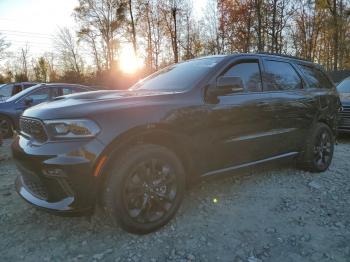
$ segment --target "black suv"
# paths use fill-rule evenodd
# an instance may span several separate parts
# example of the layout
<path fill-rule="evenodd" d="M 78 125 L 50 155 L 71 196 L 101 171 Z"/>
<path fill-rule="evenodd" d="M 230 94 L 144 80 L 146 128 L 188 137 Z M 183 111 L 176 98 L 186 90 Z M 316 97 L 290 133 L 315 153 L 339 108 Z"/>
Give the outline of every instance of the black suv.
<path fill-rule="evenodd" d="M 235 170 L 284 159 L 296 159 L 301 166 L 313 172 L 321 172 L 327 169 L 332 159 L 339 101 L 335 87 L 319 66 L 309 62 L 289 57 L 258 54 L 236 54 L 236 55 L 204 57 L 169 66 L 144 79 L 126 91 L 99 91 L 90 93 L 71 95 L 27 109 L 20 120 L 20 133 L 12 144 L 13 155 L 22 174 L 16 179 L 16 189 L 24 199 L 35 206 L 57 213 L 84 213 L 93 210 L 96 204 L 102 205 L 112 221 L 116 221 L 127 231 L 137 233 L 148 233 L 164 225 L 174 216 L 183 198 L 186 185 L 197 178 L 230 173 Z"/>

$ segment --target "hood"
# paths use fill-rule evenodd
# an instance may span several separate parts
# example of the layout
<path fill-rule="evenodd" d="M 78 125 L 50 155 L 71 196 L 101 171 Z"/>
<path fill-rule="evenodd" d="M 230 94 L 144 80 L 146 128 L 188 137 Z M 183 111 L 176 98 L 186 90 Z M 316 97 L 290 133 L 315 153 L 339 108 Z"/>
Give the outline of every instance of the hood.
<path fill-rule="evenodd" d="M 0 103 L 2 103 L 6 102 L 6 100 L 10 97 L 0 97 Z"/>
<path fill-rule="evenodd" d="M 160 95 L 173 94 L 177 92 L 161 91 L 138 90 L 129 91 L 131 90 L 104 90 L 102 91 L 93 91 L 73 94 L 71 95 L 62 96 L 55 99 L 54 101 L 65 99 L 70 99 L 83 100 L 90 101 L 111 100 L 123 98 L 133 98 L 149 96 L 155 96 Z"/>
<path fill-rule="evenodd" d="M 165 97 L 168 97 L 181 92 L 155 91 L 136 90 L 132 91 L 126 90 L 124 91 L 94 91 L 75 94 L 59 97 L 50 102 L 45 102 L 27 109 L 23 114 L 23 116 L 45 119 L 71 118 L 88 116 L 102 111 L 107 112 L 117 108 L 139 106 L 146 106 L 149 104 L 160 103 L 165 100 L 170 101 Z"/>

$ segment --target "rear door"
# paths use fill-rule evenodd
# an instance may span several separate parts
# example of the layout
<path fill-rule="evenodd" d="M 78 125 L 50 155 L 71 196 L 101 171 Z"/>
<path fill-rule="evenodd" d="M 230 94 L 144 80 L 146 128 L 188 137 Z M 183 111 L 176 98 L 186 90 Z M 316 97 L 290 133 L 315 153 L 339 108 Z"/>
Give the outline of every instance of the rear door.
<path fill-rule="evenodd" d="M 295 64 L 291 60 L 265 58 L 263 61 L 264 69 L 263 77 L 264 85 L 264 99 L 262 107 L 265 112 L 270 111 L 269 115 L 271 130 L 270 135 L 265 137 L 264 145 L 269 148 L 268 153 L 272 156 L 287 154 L 300 151 L 302 146 L 305 142 L 305 137 L 312 123 L 314 112 L 316 111 L 314 97 L 307 92 L 305 83 Z"/>
<path fill-rule="evenodd" d="M 317 111 L 314 120 L 319 119 L 327 120 L 331 126 L 335 128 L 337 119 L 336 115 L 338 111 L 338 108 L 340 103 L 337 91 L 333 84 L 323 71 L 319 68 L 313 65 L 305 64 L 297 64 L 303 74 L 307 82 L 307 91 L 309 95 L 313 97 Z"/>

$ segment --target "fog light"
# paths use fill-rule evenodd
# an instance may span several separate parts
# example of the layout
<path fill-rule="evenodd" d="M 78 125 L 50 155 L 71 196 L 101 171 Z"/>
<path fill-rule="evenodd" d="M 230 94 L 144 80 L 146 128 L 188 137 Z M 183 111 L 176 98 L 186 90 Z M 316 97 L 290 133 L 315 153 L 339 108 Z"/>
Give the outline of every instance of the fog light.
<path fill-rule="evenodd" d="M 66 177 L 66 173 L 61 169 L 57 168 L 47 168 L 42 170 L 43 174 L 48 177 Z"/>

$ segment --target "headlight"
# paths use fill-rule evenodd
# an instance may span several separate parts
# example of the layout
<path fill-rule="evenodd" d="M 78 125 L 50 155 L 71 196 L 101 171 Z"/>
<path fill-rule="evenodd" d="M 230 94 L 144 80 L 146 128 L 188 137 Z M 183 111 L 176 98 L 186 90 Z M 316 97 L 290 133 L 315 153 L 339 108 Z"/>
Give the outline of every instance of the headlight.
<path fill-rule="evenodd" d="M 96 136 L 100 131 L 99 126 L 94 122 L 90 120 L 84 119 L 66 119 L 64 120 L 48 120 L 44 121 L 48 134 L 51 138 L 55 139 L 87 138 Z"/>

